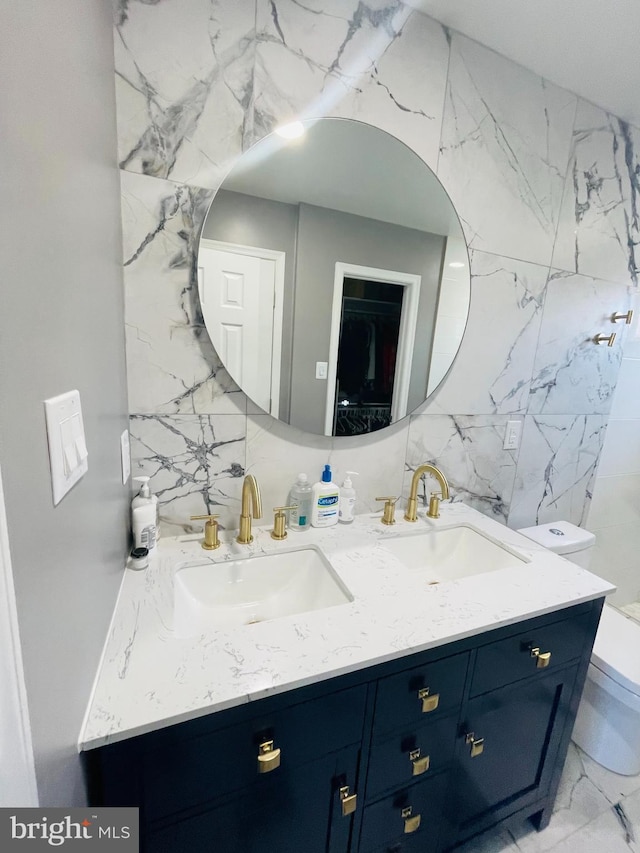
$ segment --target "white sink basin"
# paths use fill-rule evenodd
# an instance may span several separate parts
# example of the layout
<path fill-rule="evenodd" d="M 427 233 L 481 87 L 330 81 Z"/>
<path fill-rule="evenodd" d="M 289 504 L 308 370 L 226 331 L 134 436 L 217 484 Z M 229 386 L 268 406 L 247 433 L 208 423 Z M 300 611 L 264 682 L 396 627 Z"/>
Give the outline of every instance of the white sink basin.
<path fill-rule="evenodd" d="M 385 539 L 381 544 L 410 570 L 424 572 L 427 582 L 436 583 L 458 579 L 496 570 L 521 566 L 526 560 L 473 528 L 464 524 L 456 527 L 408 534 L 394 538 Z"/>
<path fill-rule="evenodd" d="M 176 570 L 174 578 L 174 631 L 179 636 L 188 637 L 216 628 L 251 624 L 295 614 L 326 608 L 350 602 L 354 599 L 341 582 L 324 556 L 317 548 L 309 547 L 300 549 L 215 563 L 207 561 L 181 564 Z"/>

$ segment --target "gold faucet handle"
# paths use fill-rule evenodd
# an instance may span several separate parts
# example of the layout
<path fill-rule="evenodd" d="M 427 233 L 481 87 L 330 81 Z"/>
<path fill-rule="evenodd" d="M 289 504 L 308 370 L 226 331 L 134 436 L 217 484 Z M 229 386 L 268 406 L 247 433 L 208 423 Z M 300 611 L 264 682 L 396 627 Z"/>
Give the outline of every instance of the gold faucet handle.
<path fill-rule="evenodd" d="M 381 522 L 386 525 L 391 525 L 395 524 L 395 505 L 399 498 L 392 496 L 386 496 L 384 497 L 376 497 L 375 501 L 385 501 Z"/>
<path fill-rule="evenodd" d="M 429 507 L 427 513 L 427 517 L 432 518 L 440 518 L 439 506 L 440 507 L 441 494 L 437 492 L 432 492 L 430 496 Z"/>
<path fill-rule="evenodd" d="M 294 506 L 273 507 L 274 514 L 274 527 L 271 533 L 271 537 L 275 540 L 283 540 L 287 538 L 286 523 L 286 517 L 285 512 L 297 508 Z"/>
<path fill-rule="evenodd" d="M 204 528 L 204 539 L 202 543 L 202 548 L 209 550 L 217 549 L 221 545 L 218 535 L 218 523 L 216 520 L 219 516 L 219 514 L 214 514 L 210 515 L 200 515 L 190 516 L 191 520 L 205 520 L 206 522 Z"/>

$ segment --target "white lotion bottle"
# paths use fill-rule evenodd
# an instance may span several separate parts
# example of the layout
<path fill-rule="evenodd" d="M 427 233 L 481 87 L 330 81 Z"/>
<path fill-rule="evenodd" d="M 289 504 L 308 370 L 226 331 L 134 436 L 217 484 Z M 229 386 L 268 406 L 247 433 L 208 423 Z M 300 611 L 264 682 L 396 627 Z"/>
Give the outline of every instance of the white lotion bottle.
<path fill-rule="evenodd" d="M 353 486 L 350 474 L 358 476 L 358 472 L 352 471 L 347 471 L 342 487 L 340 489 L 339 514 L 339 523 L 348 524 L 354 522 L 355 513 L 354 513 L 356 498 L 356 491 Z"/>
<path fill-rule="evenodd" d="M 340 489 L 338 485 L 332 482 L 331 468 L 328 464 L 324 466 L 321 480 L 313 485 L 312 490 L 313 495 L 311 517 L 311 525 L 317 528 L 328 527 L 337 524 L 338 518 L 340 495 Z"/>
<path fill-rule="evenodd" d="M 151 554 L 156 545 L 157 539 L 157 520 L 158 514 L 157 497 L 150 492 L 148 476 L 141 476 L 133 479 L 142 483 L 139 493 L 133 498 L 131 506 L 132 512 L 132 528 L 134 543 L 134 548 L 147 548 Z"/>

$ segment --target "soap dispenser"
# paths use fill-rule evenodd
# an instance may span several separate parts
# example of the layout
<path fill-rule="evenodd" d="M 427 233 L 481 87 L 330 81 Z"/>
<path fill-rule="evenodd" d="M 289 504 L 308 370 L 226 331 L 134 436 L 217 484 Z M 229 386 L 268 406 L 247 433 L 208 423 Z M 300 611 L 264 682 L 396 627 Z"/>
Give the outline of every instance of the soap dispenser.
<path fill-rule="evenodd" d="M 340 496 L 340 487 L 332 481 L 331 467 L 327 463 L 323 471 L 321 481 L 315 483 L 312 489 L 312 500 L 311 525 L 316 528 L 334 526 L 338 521 L 338 516 Z"/>
<path fill-rule="evenodd" d="M 355 517 L 354 513 L 356 498 L 356 491 L 353 487 L 351 475 L 358 476 L 358 472 L 352 471 L 347 471 L 343 484 L 340 490 L 339 515 L 339 522 L 345 524 L 352 523 Z"/>
<path fill-rule="evenodd" d="M 157 520 L 158 514 L 157 497 L 150 492 L 148 476 L 141 476 L 133 479 L 142 484 L 139 493 L 132 499 L 131 508 L 134 548 L 147 548 L 151 553 L 157 544 Z"/>

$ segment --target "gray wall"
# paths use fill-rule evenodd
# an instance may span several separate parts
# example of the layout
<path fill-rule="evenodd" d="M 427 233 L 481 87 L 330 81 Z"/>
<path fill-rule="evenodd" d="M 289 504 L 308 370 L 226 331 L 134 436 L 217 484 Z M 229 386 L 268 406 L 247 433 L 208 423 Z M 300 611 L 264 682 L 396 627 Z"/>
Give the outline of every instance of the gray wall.
<path fill-rule="evenodd" d="M 298 208 L 292 205 L 238 193 L 221 190 L 217 194 L 208 214 L 201 236 L 210 239 L 285 252 L 285 273 L 283 307 L 283 342 L 281 363 L 280 417 L 288 421 L 290 401 L 290 380 L 294 295 L 293 289 Z"/>
<path fill-rule="evenodd" d="M 40 801 L 42 805 L 82 805 L 84 794 L 76 743 L 121 577 L 127 544 L 128 490 L 120 484 L 119 435 L 126 426 L 126 403 L 121 259 L 113 81 L 113 53 L 110 4 L 99 0 L 59 0 L 55 3 L 18 0 L 4 0 L 0 14 L 0 113 L 3 117 L 0 151 L 4 177 L 0 233 L 2 237 L 2 306 L 0 312 L 0 453 Z M 55 509 L 52 502 L 43 399 L 76 388 L 81 392 L 90 470 Z"/>
<path fill-rule="evenodd" d="M 422 275 L 422 281 L 417 330 L 417 341 L 429 355 L 431 343 L 444 245 L 444 238 L 419 231 L 301 203 L 298 228 L 296 291 L 291 390 L 291 425 L 320 435 L 324 432 L 324 424 L 327 386 L 325 381 L 315 379 L 315 362 L 328 360 L 334 276 L 336 261 Z M 422 384 L 426 388 L 427 360 L 422 365 Z M 412 389 L 421 380 L 412 375 Z"/>

